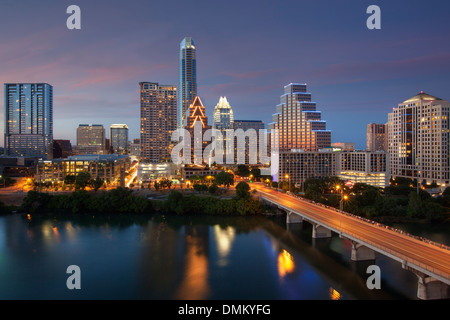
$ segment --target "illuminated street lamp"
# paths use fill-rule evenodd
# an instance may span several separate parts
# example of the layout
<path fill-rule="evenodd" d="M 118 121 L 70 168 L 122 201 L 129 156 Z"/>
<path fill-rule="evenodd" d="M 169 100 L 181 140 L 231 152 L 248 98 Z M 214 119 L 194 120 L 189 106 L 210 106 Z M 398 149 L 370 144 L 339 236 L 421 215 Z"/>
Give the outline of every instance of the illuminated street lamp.
<path fill-rule="evenodd" d="M 287 175 L 286 173 L 285 177 L 288 181 L 289 185 L 289 191 L 291 191 L 291 183 L 289 177 L 288 173 Z"/>

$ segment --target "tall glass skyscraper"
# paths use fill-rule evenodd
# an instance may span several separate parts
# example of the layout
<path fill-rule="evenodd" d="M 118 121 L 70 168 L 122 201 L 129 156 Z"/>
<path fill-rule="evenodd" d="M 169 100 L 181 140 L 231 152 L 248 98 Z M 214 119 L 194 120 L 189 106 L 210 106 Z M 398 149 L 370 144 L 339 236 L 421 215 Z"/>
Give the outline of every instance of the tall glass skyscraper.
<path fill-rule="evenodd" d="M 177 105 L 178 109 L 177 115 L 178 119 L 177 127 L 180 129 L 186 125 L 187 111 L 197 95 L 197 85 L 196 62 L 196 51 L 195 44 L 192 38 L 186 36 L 180 43 L 180 66 L 178 97 Z"/>
<path fill-rule="evenodd" d="M 5 155 L 15 157 L 36 157 L 46 159 L 52 159 L 53 133 L 53 87 L 46 83 L 6 83 L 4 87 L 5 133 L 4 137 Z"/>
<path fill-rule="evenodd" d="M 124 152 L 126 155 L 128 148 L 128 126 L 125 124 L 112 124 L 110 127 L 110 143 L 115 153 L 123 154 Z"/>

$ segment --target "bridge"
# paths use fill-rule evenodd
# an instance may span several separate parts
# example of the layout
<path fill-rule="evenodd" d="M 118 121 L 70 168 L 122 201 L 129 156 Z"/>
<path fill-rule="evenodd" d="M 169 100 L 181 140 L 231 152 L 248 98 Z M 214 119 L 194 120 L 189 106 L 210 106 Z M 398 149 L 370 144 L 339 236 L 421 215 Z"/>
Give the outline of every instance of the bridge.
<path fill-rule="evenodd" d="M 450 247 L 426 239 L 411 235 L 401 230 L 395 229 L 364 218 L 360 217 L 299 197 L 268 188 L 261 184 L 255 183 L 251 186 L 259 192 L 260 199 L 286 212 L 286 220 L 287 224 L 307 221 L 313 225 L 312 238 L 324 238 L 331 237 L 333 232 L 337 233 L 342 238 L 348 239 L 352 245 L 351 259 L 354 261 L 375 260 L 375 251 L 401 263 L 403 268 L 415 273 L 418 278 L 418 298 L 426 300 L 431 299 L 450 299 Z"/>

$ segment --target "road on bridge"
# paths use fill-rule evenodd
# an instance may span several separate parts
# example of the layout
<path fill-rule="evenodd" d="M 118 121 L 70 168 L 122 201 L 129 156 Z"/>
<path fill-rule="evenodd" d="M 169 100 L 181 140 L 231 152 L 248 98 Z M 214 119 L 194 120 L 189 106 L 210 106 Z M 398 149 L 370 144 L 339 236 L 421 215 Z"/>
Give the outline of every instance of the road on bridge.
<path fill-rule="evenodd" d="M 263 184 L 254 183 L 250 186 L 260 192 L 262 196 L 294 211 L 297 211 L 306 217 L 314 220 L 318 223 L 326 227 L 342 232 L 343 236 L 348 235 L 367 243 L 398 258 L 403 262 L 411 263 L 438 275 L 446 279 L 447 285 L 450 281 L 450 250 L 413 237 L 399 231 L 392 230 L 375 222 L 369 222 L 351 215 L 342 214 L 335 210 L 279 191 L 265 187 Z"/>

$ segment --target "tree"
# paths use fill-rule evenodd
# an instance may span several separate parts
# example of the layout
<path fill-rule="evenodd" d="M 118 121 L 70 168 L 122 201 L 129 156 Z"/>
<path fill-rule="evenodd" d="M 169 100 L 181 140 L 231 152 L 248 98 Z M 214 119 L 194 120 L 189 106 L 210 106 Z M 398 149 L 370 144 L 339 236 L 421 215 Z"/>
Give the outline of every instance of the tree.
<path fill-rule="evenodd" d="M 71 174 L 67 175 L 64 179 L 64 184 L 68 185 L 72 185 L 75 184 L 75 179 L 76 179 L 75 175 Z"/>
<path fill-rule="evenodd" d="M 242 165 L 238 165 L 236 173 L 239 176 L 243 177 L 247 177 L 250 173 L 249 167 L 246 165 L 244 165 L 240 164 Z"/>
<path fill-rule="evenodd" d="M 98 176 L 97 175 L 96 179 L 91 179 L 90 183 L 94 189 L 95 192 L 97 192 L 97 190 L 103 186 L 104 182 L 104 180 L 102 179 Z"/>
<path fill-rule="evenodd" d="M 91 180 L 90 174 L 87 172 L 81 172 L 77 174 L 75 178 L 75 189 L 80 190 L 84 190 L 89 184 L 89 183 Z"/>
<path fill-rule="evenodd" d="M 236 186 L 236 197 L 239 199 L 248 198 L 250 195 L 250 187 L 246 182 L 240 181 Z"/>
<path fill-rule="evenodd" d="M 234 175 L 231 173 L 224 171 L 220 171 L 215 177 L 215 181 L 217 184 L 218 185 L 223 185 L 227 187 L 227 189 L 230 185 L 234 184 Z"/>
<path fill-rule="evenodd" d="M 217 192 L 218 188 L 217 184 L 213 183 L 208 189 L 209 193 L 213 194 Z"/>

